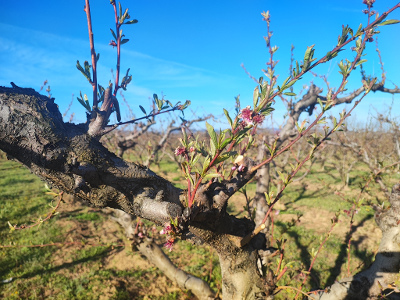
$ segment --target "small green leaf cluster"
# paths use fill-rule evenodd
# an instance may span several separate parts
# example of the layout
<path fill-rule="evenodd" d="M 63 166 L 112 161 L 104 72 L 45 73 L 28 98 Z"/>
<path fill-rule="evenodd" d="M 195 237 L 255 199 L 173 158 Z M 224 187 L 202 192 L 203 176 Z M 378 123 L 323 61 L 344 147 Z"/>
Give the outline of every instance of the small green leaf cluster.
<path fill-rule="evenodd" d="M 135 19 L 128 21 L 125 22 L 125 20 L 129 20 L 131 18 L 128 12 L 128 8 L 125 9 L 124 13 L 122 13 L 122 7 L 120 2 L 118 2 L 119 10 L 119 15 L 117 15 L 118 25 L 117 24 L 117 29 L 119 29 L 122 25 L 126 25 L 135 24 L 139 21 Z M 114 42 L 119 43 L 119 45 L 125 44 L 130 40 L 128 39 L 123 39 L 124 35 L 122 33 L 122 29 L 119 30 L 118 34 L 114 34 L 116 33 L 110 27 L 110 30 L 114 39 Z M 115 1 L 110 1 L 110 2 L 114 7 L 115 5 Z"/>
<path fill-rule="evenodd" d="M 91 112 L 91 107 L 89 102 L 88 99 L 87 95 L 85 93 L 82 97 L 82 92 L 80 92 L 80 97 L 77 97 L 77 99 L 82 106 L 89 112 Z"/>
<path fill-rule="evenodd" d="M 78 59 L 77 62 L 76 66 L 77 68 L 84 76 L 89 82 L 90 83 L 92 84 L 91 71 L 90 72 L 91 65 L 89 65 L 88 61 L 85 61 L 84 64 L 84 69 L 81 65 Z"/>
<path fill-rule="evenodd" d="M 129 75 L 130 68 L 128 68 L 125 76 L 123 77 L 120 85 L 118 84 L 119 78 L 119 68 L 120 54 L 119 49 L 120 45 L 127 43 L 130 39 L 123 39 L 122 29 L 119 28 L 124 25 L 134 24 L 138 22 L 136 19 L 130 20 L 130 16 L 127 8 L 123 13 L 121 3 L 118 3 L 119 9 L 119 15 L 117 15 L 117 11 L 114 0 L 109 3 L 115 7 L 117 35 L 112 28 L 110 30 L 114 40 L 110 41 L 110 45 L 118 47 L 117 70 L 117 75 L 114 93 L 114 98 L 110 107 L 105 109 L 117 112 L 117 119 L 119 123 L 121 119 L 118 102 L 115 97 L 116 93 L 119 88 L 126 90 L 128 85 L 132 80 L 132 75 Z M 98 99 L 93 99 L 93 107 L 95 111 L 99 105 L 104 99 L 104 88 L 97 83 L 96 65 L 99 59 L 100 55 L 98 52 L 96 55 L 94 48 L 94 44 L 91 39 L 92 62 L 94 66 L 90 65 L 88 61 L 85 61 L 82 67 L 78 59 L 76 66 L 78 70 L 79 70 L 92 86 L 94 93 L 93 97 Z M 80 91 L 80 97 L 77 98 L 80 104 L 90 113 L 92 110 L 89 104 L 87 95 L 82 96 Z M 112 86 L 111 82 L 109 85 Z"/>
<path fill-rule="evenodd" d="M 126 89 L 127 85 L 131 82 L 132 78 L 132 75 L 129 75 L 130 68 L 128 68 L 126 74 L 122 79 L 120 87 L 125 91 L 126 91 Z"/>

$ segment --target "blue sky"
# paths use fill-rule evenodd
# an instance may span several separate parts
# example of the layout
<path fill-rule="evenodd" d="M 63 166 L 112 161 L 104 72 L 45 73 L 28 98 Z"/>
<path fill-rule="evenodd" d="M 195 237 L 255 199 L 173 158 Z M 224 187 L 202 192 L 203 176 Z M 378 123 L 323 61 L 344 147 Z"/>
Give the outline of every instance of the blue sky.
<path fill-rule="evenodd" d="M 222 107 L 234 112 L 234 97 L 240 94 L 243 107 L 252 103 L 252 94 L 255 84 L 242 69 L 241 64 L 255 77 L 262 76 L 262 70 L 269 58 L 263 37 L 266 33 L 266 24 L 262 21 L 261 12 L 269 10 L 271 14 L 272 44 L 280 47 L 274 58 L 280 61 L 277 66 L 280 83 L 288 76 L 291 44 L 295 46 L 294 57 L 299 60 L 303 58 L 306 47 L 315 44 L 315 56 L 320 57 L 335 46 L 343 24 L 347 24 L 356 31 L 360 23 L 366 24 L 366 16 L 360 11 L 365 8 L 361 0 L 313 1 L 222 0 L 216 1 L 184 1 L 178 0 L 156 1 L 123 1 L 121 6 L 129 8 L 131 17 L 139 20 L 138 24 L 123 27 L 124 33 L 131 41 L 122 47 L 121 66 L 122 74 L 130 67 L 133 79 L 124 95 L 137 116 L 142 116 L 138 106 L 149 107 L 152 93 L 163 94 L 172 102 L 192 100 L 192 110 L 197 116 L 211 113 L 223 119 Z M 74 94 L 75 99 L 70 112 L 75 112 L 75 121 L 80 122 L 85 120 L 84 110 L 76 100 L 80 91 L 91 96 L 91 87 L 75 66 L 77 60 L 90 62 L 90 53 L 86 17 L 83 9 L 84 1 L 3 1 L 0 13 L 0 85 L 9 86 L 10 80 L 20 86 L 38 89 L 47 79 L 61 112 L 65 111 Z M 99 67 L 99 83 L 105 86 L 112 77 L 110 70 L 116 66 L 116 50 L 108 45 L 112 37 L 109 29 L 114 27 L 113 9 L 108 0 L 92 1 L 91 6 L 96 51 L 100 54 Z M 379 41 L 388 80 L 400 85 L 399 25 L 382 26 Z M 363 122 L 373 108 L 383 111 L 392 103 L 393 96 L 376 93 L 368 96 L 353 115 L 353 122 Z M 337 86 L 339 81 L 337 62 L 342 58 L 353 58 L 355 54 L 348 50 L 338 58 L 316 69 L 317 74 L 327 74 L 331 86 Z M 367 73 L 380 76 L 380 68 L 374 42 L 369 44 L 366 51 L 368 61 L 365 65 Z M 274 115 L 274 126 L 281 124 L 285 113 L 285 106 L 277 99 Z M 396 1 L 378 0 L 373 8 L 381 13 L 395 5 Z M 295 92 L 310 84 L 311 80 L 324 87 L 320 80 L 307 76 L 295 86 Z M 360 85 L 359 72 L 355 72 L 349 81 L 349 92 Z M 394 96 L 395 110 L 400 111 L 399 96 Z M 400 19 L 400 9 L 391 15 L 388 19 Z M 128 114 L 124 111 L 121 116 L 126 119 Z M 342 111 L 344 106 L 332 112 Z"/>

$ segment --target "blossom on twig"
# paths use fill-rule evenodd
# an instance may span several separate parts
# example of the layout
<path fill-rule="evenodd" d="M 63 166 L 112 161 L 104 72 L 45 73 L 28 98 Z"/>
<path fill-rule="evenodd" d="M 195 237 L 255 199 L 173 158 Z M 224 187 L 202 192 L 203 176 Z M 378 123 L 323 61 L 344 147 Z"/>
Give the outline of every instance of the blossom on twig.
<path fill-rule="evenodd" d="M 262 123 L 264 119 L 266 117 L 250 109 L 250 106 L 247 106 L 247 107 L 241 110 L 240 117 L 241 117 L 243 122 L 242 123 L 244 127 L 247 126 L 251 126 L 259 124 L 263 124 Z"/>
<path fill-rule="evenodd" d="M 175 149 L 174 154 L 177 156 L 182 155 L 186 153 L 186 149 L 183 147 L 179 146 Z"/>

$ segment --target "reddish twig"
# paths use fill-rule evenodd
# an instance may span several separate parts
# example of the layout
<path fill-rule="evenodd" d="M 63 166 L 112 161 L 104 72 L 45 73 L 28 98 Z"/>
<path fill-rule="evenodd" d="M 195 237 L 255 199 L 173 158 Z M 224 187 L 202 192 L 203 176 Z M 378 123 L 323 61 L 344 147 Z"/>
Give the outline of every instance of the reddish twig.
<path fill-rule="evenodd" d="M 112 4 L 114 9 L 115 19 L 116 32 L 117 42 L 116 40 L 117 46 L 117 63 L 116 68 L 115 85 L 113 94 L 115 97 L 119 88 L 119 83 L 120 63 L 120 49 L 121 43 L 120 28 L 122 24 L 119 22 L 116 4 L 116 1 L 112 1 Z"/>
<path fill-rule="evenodd" d="M 275 198 L 272 202 L 268 210 L 264 219 L 263 218 L 262 224 L 265 223 L 273 207 L 280 198 L 287 185 L 284 185 Z M 345 114 L 339 121 L 336 127 L 337 128 L 339 128 L 347 117 L 349 117 L 351 113 L 361 101 L 367 94 L 366 91 L 363 96 L 357 101 L 355 103 L 348 113 Z M 289 178 L 288 182 L 293 178 L 304 164 L 306 162 L 311 158 L 311 153 L 307 155 L 307 157 L 299 164 L 298 164 L 297 168 L 293 170 L 291 174 L 289 174 Z M 325 141 L 329 138 L 329 136 L 337 129 L 333 128 L 330 132 L 314 146 L 314 151 Z M 372 81 L 369 87 L 371 87 L 372 86 L 374 82 Z M 270 156 L 273 158 L 277 156 L 277 154 L 273 155 L 275 156 Z M 279 151 L 277 152 L 281 153 L 284 151 Z M 256 168 L 255 166 L 253 169 Z"/>
<path fill-rule="evenodd" d="M 307 280 L 310 273 L 312 269 L 318 255 L 322 249 L 324 245 L 327 241 L 331 234 L 338 221 L 337 217 L 333 222 L 331 227 L 322 243 L 320 245 L 312 260 L 309 268 L 307 274 L 306 273 L 303 281 L 296 295 L 295 299 L 297 299 L 298 296 L 302 289 L 302 288 Z"/>
<path fill-rule="evenodd" d="M 59 197 L 59 199 L 55 208 L 48 214 L 46 218 L 42 220 L 41 218 L 35 223 L 31 225 L 27 226 L 26 225 L 22 225 L 18 227 L 15 224 L 13 227 L 9 221 L 8 223 L 11 229 L 14 230 L 19 230 L 31 228 L 41 224 L 42 223 L 50 219 L 56 212 L 61 202 L 63 196 L 63 192 L 60 192 Z"/>
<path fill-rule="evenodd" d="M 97 109 L 98 104 L 97 93 L 97 59 L 95 50 L 94 45 L 94 41 L 93 34 L 91 17 L 89 0 L 85 0 L 85 6 L 84 11 L 86 12 L 87 18 L 89 37 L 89 38 L 91 53 L 92 66 L 93 78 L 90 82 L 92 86 L 93 90 L 93 109 Z"/>

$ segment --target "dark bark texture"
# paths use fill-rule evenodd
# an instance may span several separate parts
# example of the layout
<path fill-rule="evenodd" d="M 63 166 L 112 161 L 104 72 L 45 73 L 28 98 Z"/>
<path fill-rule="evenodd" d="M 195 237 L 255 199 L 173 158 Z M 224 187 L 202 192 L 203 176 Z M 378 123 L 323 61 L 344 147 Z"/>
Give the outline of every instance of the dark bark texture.
<path fill-rule="evenodd" d="M 125 162 L 109 151 L 96 139 L 87 134 L 87 128 L 84 124 L 78 125 L 63 122 L 62 117 L 54 100 L 38 94 L 33 89 L 12 88 L 0 88 L 0 148 L 10 156 L 16 159 L 25 165 L 35 174 L 57 188 L 99 207 L 113 207 L 160 223 L 168 221 L 170 217 L 180 216 L 183 207 L 180 201 L 181 190 L 176 188 L 170 183 L 147 168 L 137 164 Z"/>

